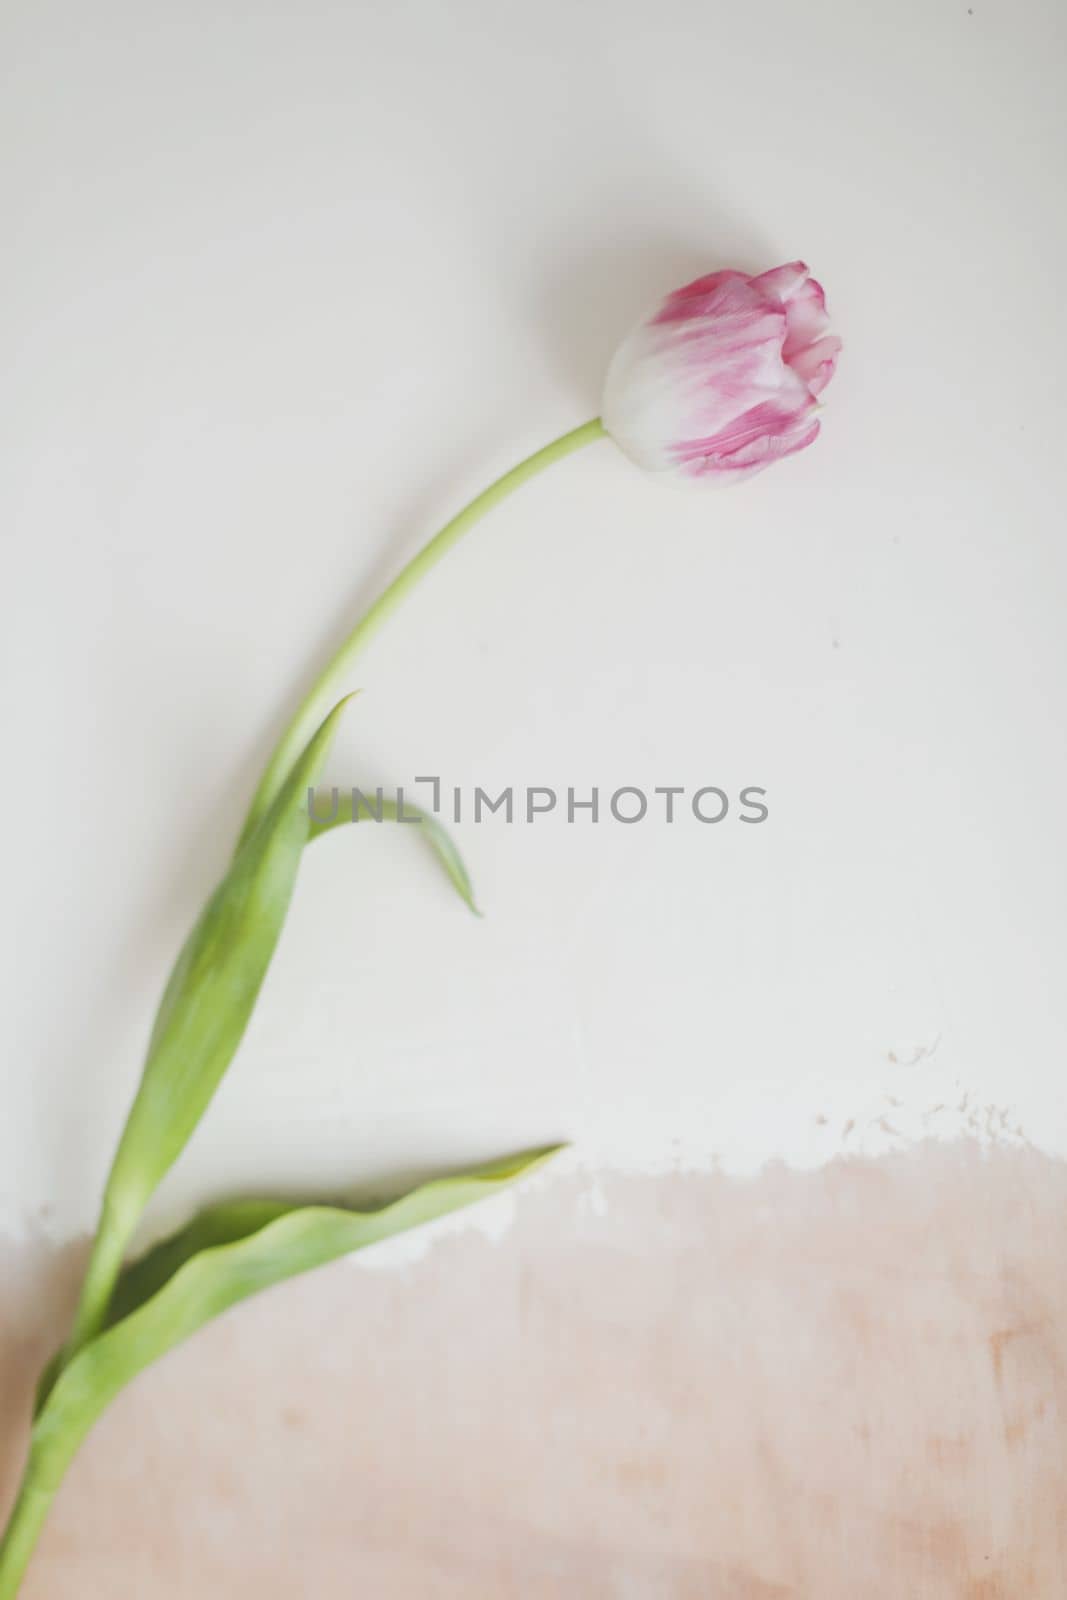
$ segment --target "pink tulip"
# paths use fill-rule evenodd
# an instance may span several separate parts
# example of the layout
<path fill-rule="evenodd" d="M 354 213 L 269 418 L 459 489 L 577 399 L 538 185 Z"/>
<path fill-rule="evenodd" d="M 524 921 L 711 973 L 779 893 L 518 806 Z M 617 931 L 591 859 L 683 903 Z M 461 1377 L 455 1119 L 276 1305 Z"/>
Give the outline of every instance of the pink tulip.
<path fill-rule="evenodd" d="M 842 341 L 829 333 L 824 293 L 803 262 L 796 261 L 753 277 L 731 269 L 710 274 L 669 295 L 657 312 L 637 325 L 616 352 L 606 379 L 602 408 L 603 426 L 628 456 L 644 469 L 736 481 L 810 445 L 819 432 L 817 398 L 832 376 Z"/>

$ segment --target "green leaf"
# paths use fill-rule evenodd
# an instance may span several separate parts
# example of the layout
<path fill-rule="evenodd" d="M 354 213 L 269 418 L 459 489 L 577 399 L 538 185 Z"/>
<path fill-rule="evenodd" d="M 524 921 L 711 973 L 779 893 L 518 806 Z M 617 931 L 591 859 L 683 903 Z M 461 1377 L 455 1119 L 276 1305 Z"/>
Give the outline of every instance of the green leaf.
<path fill-rule="evenodd" d="M 159 1294 L 190 1262 L 206 1253 L 242 1244 L 286 1218 L 340 1216 L 357 1229 L 359 1241 L 351 1250 L 466 1205 L 535 1170 L 563 1148 L 559 1145 L 544 1147 L 490 1163 L 463 1174 L 437 1179 L 384 1206 L 365 1211 L 312 1204 L 303 1201 L 251 1198 L 220 1202 L 199 1212 L 182 1228 L 161 1240 L 124 1269 L 112 1303 L 108 1326 L 116 1326 Z M 386 1232 L 363 1237 L 368 1224 L 375 1230 L 385 1226 Z M 283 1277 L 293 1276 L 304 1267 L 281 1273 Z M 335 1253 L 349 1254 L 348 1247 Z"/>
<path fill-rule="evenodd" d="M 158 1009 L 140 1082 L 108 1177 L 99 1221 L 69 1341 L 44 1377 L 38 1400 L 43 1401 L 57 1373 L 102 1327 L 127 1246 L 148 1199 L 184 1148 L 208 1106 L 242 1038 L 285 921 L 310 823 L 304 795 L 318 781 L 335 729 L 350 696 L 336 705 L 311 737 L 264 816 L 239 849 L 225 877 L 209 899 L 178 957 Z"/>
<path fill-rule="evenodd" d="M 302 850 L 307 841 L 352 820 L 352 794 L 340 797 L 336 815 L 325 822 L 313 820 L 307 800 L 327 755 L 345 700 L 330 713 L 306 748 L 260 826 L 244 845 L 192 931 L 167 985 L 153 1031 L 140 1090 L 130 1114 L 108 1186 L 115 1196 L 128 1190 L 137 1196 L 138 1212 L 183 1149 L 210 1102 L 242 1038 L 280 936 L 296 880 Z M 446 830 L 428 814 L 408 807 L 465 903 L 478 915 L 466 866 Z M 382 818 L 398 821 L 398 806 L 382 797 Z"/>
<path fill-rule="evenodd" d="M 119 1295 L 127 1313 L 85 1345 L 61 1371 L 35 1420 L 22 1491 L 0 1549 L 0 1600 L 15 1596 L 23 1570 L 53 1496 L 76 1451 L 103 1410 L 136 1375 L 227 1309 L 264 1289 L 475 1202 L 535 1170 L 558 1151 L 558 1146 L 529 1152 L 421 1186 L 395 1202 L 373 1211 L 356 1211 L 334 1206 L 252 1201 L 213 1207 L 129 1269 Z"/>
<path fill-rule="evenodd" d="M 378 791 L 373 802 L 368 800 L 357 816 L 353 816 L 353 791 L 339 795 L 335 789 L 331 815 L 323 820 L 311 811 L 310 839 L 314 839 L 347 824 L 385 821 L 400 822 L 418 826 L 422 837 L 435 853 L 460 896 L 476 916 L 482 916 L 474 900 L 473 889 L 464 861 L 448 832 L 434 816 L 405 801 L 402 818 L 397 803 Z"/>
<path fill-rule="evenodd" d="M 43 1403 L 59 1369 L 103 1325 L 128 1243 L 150 1196 L 185 1147 L 213 1097 L 241 1041 L 278 942 L 295 885 L 301 854 L 309 837 L 351 817 L 352 803 L 327 825 L 313 824 L 307 800 L 319 778 L 345 699 L 332 710 L 307 745 L 262 821 L 240 848 L 228 872 L 208 902 L 181 951 L 163 995 L 152 1032 L 141 1082 L 109 1174 L 99 1223 L 71 1338 L 42 1377 L 38 1403 Z M 444 829 L 427 818 L 426 836 L 464 899 L 474 909 L 471 888 L 463 862 Z"/>
<path fill-rule="evenodd" d="M 108 1201 L 114 1214 L 140 1213 L 144 1204 L 185 1146 L 211 1100 L 243 1036 L 278 941 L 292 895 L 310 823 L 304 796 L 319 776 L 346 700 L 335 706 L 308 743 L 258 828 L 253 832 L 204 908 L 178 959 L 157 1014 L 139 1090 L 129 1116 L 108 1183 Z"/>

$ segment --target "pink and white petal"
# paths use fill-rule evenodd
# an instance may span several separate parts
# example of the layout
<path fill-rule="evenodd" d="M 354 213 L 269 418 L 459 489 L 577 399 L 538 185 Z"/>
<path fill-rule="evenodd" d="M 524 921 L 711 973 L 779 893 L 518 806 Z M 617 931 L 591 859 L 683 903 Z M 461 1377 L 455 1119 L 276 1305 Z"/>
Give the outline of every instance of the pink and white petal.
<path fill-rule="evenodd" d="M 786 328 L 784 313 L 765 308 L 755 315 L 748 309 L 734 313 L 725 311 L 672 329 L 662 343 L 662 358 L 683 375 L 696 374 L 721 389 L 726 400 L 745 396 L 751 387 L 776 387 L 788 382 L 788 370 L 781 357 Z"/>
<path fill-rule="evenodd" d="M 821 283 L 813 277 L 809 276 L 805 284 L 799 289 L 797 294 L 794 298 L 815 300 L 820 308 L 825 312 L 826 304 L 825 292 Z"/>
<path fill-rule="evenodd" d="M 818 395 L 826 387 L 833 375 L 842 345 L 840 338 L 831 334 L 821 338 L 787 359 L 793 372 L 807 384 L 809 394 Z"/>
<path fill-rule="evenodd" d="M 743 449 L 726 456 L 694 456 L 679 464 L 679 470 L 685 477 L 724 485 L 741 483 L 754 476 L 777 461 L 807 448 L 816 438 L 820 430 L 820 421 L 814 417 L 799 431 L 777 436 L 764 436 Z"/>
<path fill-rule="evenodd" d="M 794 413 L 811 405 L 807 386 L 782 362 L 781 347 L 785 329 L 784 313 L 757 303 L 755 316 L 751 305 L 736 304 L 731 312 L 669 325 L 641 324 L 619 347 L 608 371 L 601 409 L 605 427 L 629 456 L 647 469 L 660 470 L 676 465 L 675 446 L 714 436 L 751 408 L 773 400 L 782 412 Z"/>
<path fill-rule="evenodd" d="M 812 414 L 814 393 L 829 381 L 840 342 L 827 337 L 823 293 L 802 262 L 795 262 L 753 279 L 731 270 L 707 275 L 671 295 L 651 318 L 638 325 L 617 349 L 606 378 L 602 407 L 604 427 L 628 456 L 647 470 L 737 478 L 807 446 L 819 431 Z"/>
<path fill-rule="evenodd" d="M 821 425 L 819 418 L 811 417 L 805 419 L 795 427 L 777 434 L 763 435 L 760 440 L 731 453 L 721 459 L 720 465 L 723 470 L 735 470 L 740 467 L 764 466 L 798 452 L 808 447 L 818 435 Z"/>
<path fill-rule="evenodd" d="M 788 434 L 804 424 L 811 409 L 810 403 L 806 403 L 802 412 L 783 407 L 772 399 L 761 402 L 733 419 L 715 434 L 700 441 L 700 445 L 707 454 L 724 456 L 746 448 L 751 443 L 762 438 Z"/>
<path fill-rule="evenodd" d="M 718 298 L 727 285 L 735 283 L 746 285 L 748 281 L 745 275 L 733 269 L 725 269 L 718 272 L 705 275 L 674 291 L 666 298 L 651 320 L 657 324 L 669 324 L 687 321 L 698 315 L 705 314 L 708 307 L 716 304 Z"/>
<path fill-rule="evenodd" d="M 818 420 L 813 418 L 811 401 L 807 401 L 800 412 L 770 400 L 756 405 L 712 435 L 691 438 L 678 444 L 675 449 L 675 458 L 679 465 L 691 471 L 706 472 L 720 471 L 734 473 L 743 468 L 759 468 L 810 443 L 818 431 Z"/>
<path fill-rule="evenodd" d="M 783 350 L 784 359 L 791 364 L 796 355 L 817 341 L 826 333 L 829 323 L 821 290 L 816 294 L 809 294 L 806 288 L 786 305 L 787 332 Z"/>
<path fill-rule="evenodd" d="M 809 269 L 804 261 L 796 260 L 765 272 L 751 279 L 752 287 L 769 299 L 784 306 L 798 293 L 809 278 Z"/>
<path fill-rule="evenodd" d="M 738 450 L 723 456 L 705 458 L 703 472 L 706 477 L 719 477 L 722 482 L 741 482 L 776 462 L 805 449 L 813 443 L 819 432 L 821 424 L 817 417 L 805 423 L 802 428 L 778 435 L 764 435 Z"/>

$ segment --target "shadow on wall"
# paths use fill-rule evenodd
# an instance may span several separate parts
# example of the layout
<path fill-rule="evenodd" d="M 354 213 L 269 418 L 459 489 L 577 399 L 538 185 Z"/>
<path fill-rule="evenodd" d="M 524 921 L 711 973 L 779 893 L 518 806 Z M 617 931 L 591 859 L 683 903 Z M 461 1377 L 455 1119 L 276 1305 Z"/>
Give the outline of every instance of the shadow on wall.
<path fill-rule="evenodd" d="M 615 348 L 634 323 L 674 289 L 708 273 L 729 267 L 756 274 L 778 263 L 781 250 L 754 224 L 748 204 L 735 212 L 726 198 L 705 181 L 698 189 L 680 176 L 670 150 L 657 151 L 650 141 L 648 126 L 640 121 L 630 132 L 633 189 L 607 192 L 600 188 L 570 196 L 577 215 L 573 251 L 542 282 L 524 283 L 516 317 L 531 324 L 531 347 L 548 351 L 549 362 L 576 397 L 577 411 L 583 415 L 597 411 L 607 367 Z M 692 230 L 682 237 L 675 230 L 679 215 L 693 218 Z M 659 197 L 660 215 L 648 214 L 649 194 Z M 614 127 L 613 140 L 625 135 L 622 127 Z M 485 245 L 492 257 L 492 240 Z"/>

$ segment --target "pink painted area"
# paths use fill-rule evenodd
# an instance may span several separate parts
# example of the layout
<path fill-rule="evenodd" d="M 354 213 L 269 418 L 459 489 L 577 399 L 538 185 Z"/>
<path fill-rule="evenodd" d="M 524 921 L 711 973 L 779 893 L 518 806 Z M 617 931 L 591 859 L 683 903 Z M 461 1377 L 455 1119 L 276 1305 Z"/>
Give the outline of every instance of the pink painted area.
<path fill-rule="evenodd" d="M 1026 1600 L 1060 1595 L 1067 1566 L 1067 1253 L 1063 1248 L 1067 1168 L 1030 1151 L 957 1145 L 797 1174 L 778 1168 L 750 1181 L 703 1175 L 546 1181 L 521 1195 L 515 1229 L 498 1243 L 472 1233 L 440 1241 L 423 1260 L 401 1271 L 362 1272 L 345 1262 L 271 1294 L 227 1317 L 136 1383 L 98 1427 L 64 1486 L 25 1592 L 26 1600 L 105 1594 L 109 1600 L 254 1600 L 370 1595 L 376 1600 L 530 1600 L 567 1595 L 598 1600 Z M 30 1376 L 33 1328 L 18 1333 L 17 1300 L 36 1286 L 8 1262 L 1 1361 L 7 1480 L 14 1474 Z"/>

